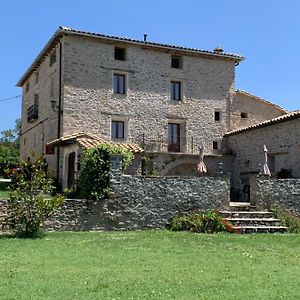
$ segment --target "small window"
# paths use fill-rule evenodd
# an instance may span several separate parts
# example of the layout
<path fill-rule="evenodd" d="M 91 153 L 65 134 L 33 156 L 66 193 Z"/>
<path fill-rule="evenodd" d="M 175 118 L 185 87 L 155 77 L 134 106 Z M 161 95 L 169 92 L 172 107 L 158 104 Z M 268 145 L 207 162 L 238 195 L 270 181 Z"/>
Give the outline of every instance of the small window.
<path fill-rule="evenodd" d="M 178 101 L 182 100 L 181 91 L 181 82 L 177 81 L 171 81 L 171 100 L 175 100 Z"/>
<path fill-rule="evenodd" d="M 221 121 L 221 112 L 219 111 L 215 111 L 214 116 L 214 120 L 217 121 Z"/>
<path fill-rule="evenodd" d="M 30 86 L 29 81 L 26 85 L 25 91 L 27 92 L 25 93 L 29 92 Z"/>
<path fill-rule="evenodd" d="M 50 66 L 52 66 L 56 61 L 56 49 L 54 49 L 50 55 Z"/>
<path fill-rule="evenodd" d="M 213 150 L 218 150 L 219 148 L 219 141 L 213 141 Z"/>
<path fill-rule="evenodd" d="M 113 77 L 113 93 L 116 94 L 125 94 L 126 87 L 125 86 L 125 79 L 126 79 L 124 74 L 114 74 Z"/>
<path fill-rule="evenodd" d="M 112 121 L 111 126 L 111 138 L 114 139 L 124 139 L 125 135 L 124 133 L 125 125 L 124 121 Z"/>
<path fill-rule="evenodd" d="M 248 118 L 248 114 L 244 112 L 241 113 L 241 118 L 244 119 Z"/>
<path fill-rule="evenodd" d="M 115 52 L 114 54 L 115 60 L 123 60 L 124 62 L 125 58 L 125 49 L 123 48 L 115 47 Z"/>
<path fill-rule="evenodd" d="M 37 84 L 39 80 L 39 71 L 36 71 L 35 76 L 35 84 Z"/>
<path fill-rule="evenodd" d="M 46 145 L 45 152 L 46 155 L 51 155 L 55 154 L 55 150 L 53 145 Z"/>
<path fill-rule="evenodd" d="M 177 56 L 172 56 L 171 59 L 171 67 L 174 68 L 181 69 L 182 67 L 182 61 L 181 57 Z"/>

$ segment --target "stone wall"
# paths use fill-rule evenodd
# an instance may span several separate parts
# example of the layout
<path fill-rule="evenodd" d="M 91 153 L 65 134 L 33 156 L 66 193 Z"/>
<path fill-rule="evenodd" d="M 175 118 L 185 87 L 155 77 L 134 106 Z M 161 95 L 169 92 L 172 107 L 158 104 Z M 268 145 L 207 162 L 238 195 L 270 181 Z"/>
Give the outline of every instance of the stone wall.
<path fill-rule="evenodd" d="M 230 189 L 229 176 L 226 175 L 211 177 L 145 177 L 139 176 L 135 177 L 126 175 L 124 176 L 116 176 L 111 179 L 111 185 L 112 197 L 108 199 L 96 203 L 92 201 L 71 199 L 66 200 L 62 208 L 57 211 L 53 217 L 46 222 L 46 227 L 50 230 L 121 230 L 151 228 L 164 228 L 171 217 L 177 214 L 197 209 L 206 210 L 227 208 L 229 205 L 229 193 Z M 0 221 L 1 215 L 5 214 L 5 200 L 0 203 Z"/>
<path fill-rule="evenodd" d="M 286 113 L 286 111 L 278 106 L 258 97 L 242 91 L 237 90 L 230 104 L 230 127 L 228 131 L 232 131 L 238 129 L 243 128 L 277 117 Z M 241 113 L 245 114 L 246 118 L 241 118 Z"/>
<path fill-rule="evenodd" d="M 296 178 L 300 178 L 300 160 L 299 156 L 300 146 L 300 118 L 296 119 L 290 120 L 264 127 L 254 129 L 228 136 L 228 144 L 230 148 L 235 156 L 234 164 L 233 168 L 235 181 L 239 178 L 240 174 L 245 173 L 258 172 L 259 163 L 264 164 L 264 159 L 263 144 L 267 146 L 269 158 L 269 166 L 273 176 L 282 169 L 290 170 L 293 177 Z"/>
<path fill-rule="evenodd" d="M 137 45 L 125 44 L 118 45 L 126 48 L 126 61 L 114 60 L 114 44 L 109 44 L 98 40 L 72 36 L 66 36 L 64 44 L 64 121 L 63 132 L 69 132 L 81 130 L 94 132 L 110 139 L 111 138 L 111 121 L 125 121 L 126 139 L 131 140 L 143 134 L 147 143 L 162 137 L 164 145 L 167 145 L 168 131 L 168 122 L 180 123 L 181 128 L 182 152 L 187 151 L 190 143 L 185 144 L 184 139 L 191 141 L 191 137 L 203 138 L 207 149 L 212 151 L 212 141 L 221 139 L 223 134 L 227 131 L 227 100 L 234 91 L 235 61 L 218 58 L 208 58 L 185 53 L 182 57 L 182 69 L 171 68 L 171 53 L 143 48 Z M 126 94 L 113 94 L 113 73 L 120 73 L 126 75 Z M 172 80 L 180 81 L 182 85 L 182 101 L 175 101 L 170 99 L 171 85 Z M 220 111 L 223 116 L 220 121 L 214 121 L 214 110 Z"/>
<path fill-rule="evenodd" d="M 250 178 L 251 190 L 251 203 L 255 205 L 259 208 L 271 208 L 275 206 L 279 207 L 283 209 L 287 210 L 300 217 L 300 179 L 278 179 L 270 178 L 263 176 L 254 176 Z"/>
<path fill-rule="evenodd" d="M 39 154 L 44 153 L 46 144 L 51 141 L 57 138 L 58 131 L 58 112 L 51 109 L 51 100 L 55 100 L 58 101 L 59 97 L 59 46 L 58 46 L 52 50 L 56 53 L 56 62 L 50 66 L 50 53 L 35 72 L 33 73 L 22 88 L 21 128 L 20 147 L 20 155 L 21 159 L 26 160 L 31 156 L 32 151 Z M 34 104 L 35 93 L 38 95 L 38 119 L 31 122 L 27 121 L 27 109 Z M 46 156 L 48 163 L 50 172 L 53 177 L 55 175 L 56 163 L 57 158 L 56 154 Z M 52 82 L 53 84 L 53 96 L 51 92 Z M 29 84 L 29 90 L 26 91 L 27 84 Z"/>

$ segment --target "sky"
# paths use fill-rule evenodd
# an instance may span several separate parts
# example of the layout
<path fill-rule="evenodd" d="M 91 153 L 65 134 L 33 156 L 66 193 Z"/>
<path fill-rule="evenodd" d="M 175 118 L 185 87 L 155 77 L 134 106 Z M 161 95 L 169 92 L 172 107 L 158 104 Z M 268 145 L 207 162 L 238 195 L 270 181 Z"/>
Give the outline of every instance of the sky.
<path fill-rule="evenodd" d="M 0 131 L 14 127 L 15 120 L 20 117 L 21 98 L 16 98 L 6 101 L 1 100 L 20 95 L 22 90 L 14 86 L 56 30 L 62 25 L 81 30 L 142 40 L 144 32 L 148 34 L 148 41 L 164 43 L 206 50 L 212 50 L 219 45 L 226 52 L 242 54 L 246 59 L 236 68 L 236 89 L 241 89 L 277 104 L 290 111 L 300 109 L 300 90 L 299 86 L 300 74 L 300 41 L 299 37 L 300 27 L 300 0 L 253 0 L 249 1 L 229 0 L 204 1 L 200 0 L 89 0 L 82 1 L 76 0 L 26 0 L 3 0 L 0 4 L 0 34 L 1 38 L 0 57 L 1 74 L 0 79 Z"/>

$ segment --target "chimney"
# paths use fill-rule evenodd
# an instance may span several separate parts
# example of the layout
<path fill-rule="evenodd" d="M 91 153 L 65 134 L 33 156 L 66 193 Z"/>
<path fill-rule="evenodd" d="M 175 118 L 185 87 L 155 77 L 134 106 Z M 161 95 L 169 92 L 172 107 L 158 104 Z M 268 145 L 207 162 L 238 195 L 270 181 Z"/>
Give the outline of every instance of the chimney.
<path fill-rule="evenodd" d="M 222 48 L 221 49 L 219 45 L 218 47 L 213 50 L 214 53 L 219 53 L 217 54 L 223 53 L 223 49 Z"/>

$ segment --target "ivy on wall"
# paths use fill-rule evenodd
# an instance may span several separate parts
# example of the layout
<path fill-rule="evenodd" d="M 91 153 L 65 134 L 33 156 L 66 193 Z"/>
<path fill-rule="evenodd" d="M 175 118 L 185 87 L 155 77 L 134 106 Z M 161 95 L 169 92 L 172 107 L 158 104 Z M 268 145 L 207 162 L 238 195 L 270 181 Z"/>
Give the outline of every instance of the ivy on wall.
<path fill-rule="evenodd" d="M 134 157 L 133 153 L 127 150 L 122 147 L 116 145 L 106 144 L 101 144 L 101 145 L 85 150 L 82 159 L 81 164 L 82 168 L 80 174 L 78 187 L 79 195 L 83 198 L 94 200 L 99 200 L 109 197 L 109 175 L 110 167 L 109 156 L 112 154 L 120 154 L 122 157 L 122 171 L 125 171 L 131 162 Z"/>

